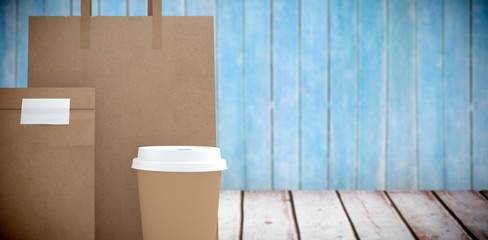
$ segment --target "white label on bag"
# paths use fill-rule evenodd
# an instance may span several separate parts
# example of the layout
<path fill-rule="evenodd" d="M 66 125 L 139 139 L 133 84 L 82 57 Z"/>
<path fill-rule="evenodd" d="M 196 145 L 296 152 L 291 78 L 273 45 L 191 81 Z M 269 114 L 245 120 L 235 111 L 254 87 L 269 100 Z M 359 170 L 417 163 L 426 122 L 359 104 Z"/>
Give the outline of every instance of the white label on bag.
<path fill-rule="evenodd" d="M 37 124 L 60 125 L 69 125 L 70 109 L 70 98 L 23 98 L 22 100 L 21 115 L 20 124 Z"/>

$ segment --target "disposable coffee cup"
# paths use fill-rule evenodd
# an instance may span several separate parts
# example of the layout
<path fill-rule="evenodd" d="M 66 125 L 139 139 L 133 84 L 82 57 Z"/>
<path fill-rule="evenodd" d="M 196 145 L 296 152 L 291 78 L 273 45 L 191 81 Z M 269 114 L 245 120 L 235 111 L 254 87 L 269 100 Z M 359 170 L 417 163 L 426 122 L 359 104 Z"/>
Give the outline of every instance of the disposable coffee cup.
<path fill-rule="evenodd" d="M 221 158 L 220 149 L 215 147 L 175 146 L 146 146 L 139 148 L 137 158 L 133 159 L 132 168 L 137 170 L 143 239 L 148 240 L 196 239 L 209 240 L 218 239 L 218 211 L 221 176 L 221 171 L 227 169 L 226 161 Z"/>

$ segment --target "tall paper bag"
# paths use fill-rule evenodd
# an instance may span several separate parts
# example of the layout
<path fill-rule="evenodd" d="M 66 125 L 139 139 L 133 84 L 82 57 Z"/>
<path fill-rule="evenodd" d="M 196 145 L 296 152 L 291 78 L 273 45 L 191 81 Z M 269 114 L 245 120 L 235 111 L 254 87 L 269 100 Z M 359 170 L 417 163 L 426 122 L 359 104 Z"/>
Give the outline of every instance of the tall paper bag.
<path fill-rule="evenodd" d="M 31 17 L 29 24 L 29 54 L 28 87 L 95 87 L 97 91 L 96 137 L 96 235 L 98 239 L 138 240 L 142 238 L 136 174 L 130 168 L 132 159 L 136 154 L 139 146 L 152 145 L 193 145 L 216 146 L 213 17 L 161 17 L 161 0 L 150 0 L 150 12 L 152 16 L 140 17 L 90 17 L 90 1 L 82 0 L 82 17 Z"/>

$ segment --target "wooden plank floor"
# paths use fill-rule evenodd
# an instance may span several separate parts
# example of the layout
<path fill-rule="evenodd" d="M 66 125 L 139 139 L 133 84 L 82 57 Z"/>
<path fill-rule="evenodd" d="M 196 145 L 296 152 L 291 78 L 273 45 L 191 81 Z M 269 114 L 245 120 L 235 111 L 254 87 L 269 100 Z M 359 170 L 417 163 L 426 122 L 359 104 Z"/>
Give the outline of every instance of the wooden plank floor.
<path fill-rule="evenodd" d="M 298 239 L 302 240 L 315 239 L 488 239 L 488 191 L 462 191 L 222 191 L 219 210 L 219 240 L 254 239 L 265 240 Z"/>

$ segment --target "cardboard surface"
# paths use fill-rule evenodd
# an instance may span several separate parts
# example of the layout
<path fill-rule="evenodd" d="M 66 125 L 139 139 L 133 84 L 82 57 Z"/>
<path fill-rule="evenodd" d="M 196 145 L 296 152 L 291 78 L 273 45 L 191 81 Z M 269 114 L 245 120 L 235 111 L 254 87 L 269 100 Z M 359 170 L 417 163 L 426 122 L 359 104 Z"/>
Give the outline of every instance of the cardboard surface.
<path fill-rule="evenodd" d="M 42 89 L 30 88 L 28 89 L 0 89 L 0 167 L 0 239 L 95 239 L 95 232 L 94 190 L 95 146 L 95 89 Z M 22 98 L 71 98 L 70 125 L 20 125 L 20 119 Z"/>
<path fill-rule="evenodd" d="M 179 239 L 184 239 L 213 240 L 217 239 L 218 212 L 220 188 L 221 171 L 205 172 L 167 172 L 145 171 L 137 170 L 140 195 L 144 240 Z"/>
<path fill-rule="evenodd" d="M 153 48 L 153 17 L 101 17 L 89 18 L 89 48 L 82 49 L 80 39 L 81 17 L 30 17 L 29 28 L 29 87 L 96 87 L 97 92 L 96 133 L 96 233 L 97 239 L 123 239 L 136 240 L 142 238 L 136 174 L 130 167 L 139 146 L 150 145 L 185 145 L 216 146 L 213 17 L 161 17 L 161 48 Z"/>

